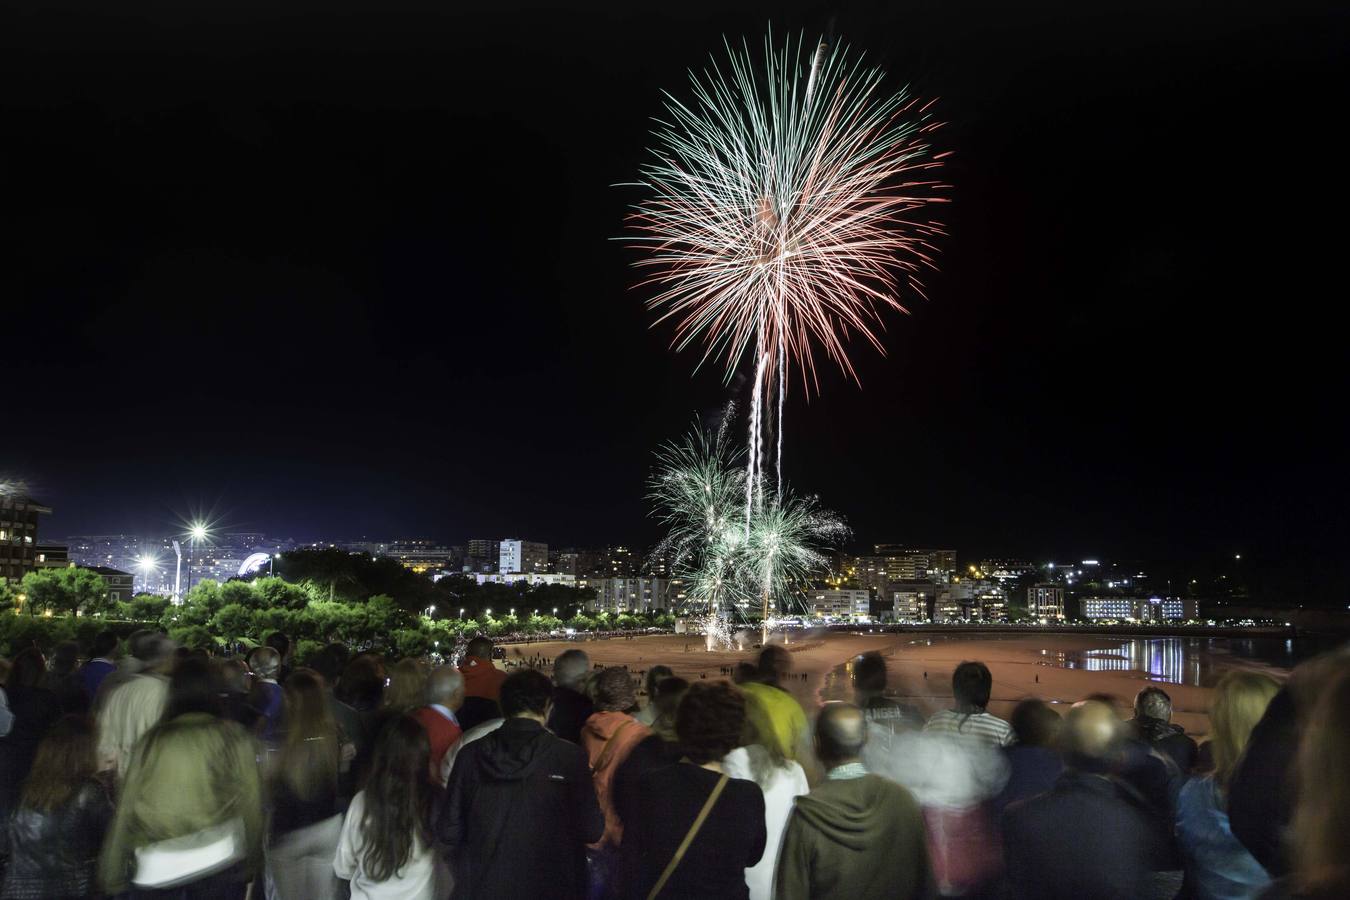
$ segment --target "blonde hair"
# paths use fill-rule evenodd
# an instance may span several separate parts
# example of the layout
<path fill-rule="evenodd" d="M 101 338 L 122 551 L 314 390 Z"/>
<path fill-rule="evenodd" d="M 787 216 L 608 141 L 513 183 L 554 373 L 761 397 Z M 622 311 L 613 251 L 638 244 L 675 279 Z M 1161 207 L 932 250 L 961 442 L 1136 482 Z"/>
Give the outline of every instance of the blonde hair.
<path fill-rule="evenodd" d="M 1253 730 L 1264 714 L 1269 703 L 1279 690 L 1279 683 L 1264 674 L 1248 671 L 1232 671 L 1223 676 L 1216 686 L 1210 713 L 1210 748 L 1214 764 L 1214 779 L 1224 789 L 1235 771 Z"/>
<path fill-rule="evenodd" d="M 1304 726 L 1297 757 L 1298 799 L 1293 822 L 1298 889 L 1317 896 L 1333 896 L 1350 887 L 1350 868 L 1345 851 L 1346 835 L 1350 833 L 1350 767 L 1345 764 L 1350 755 L 1350 664 L 1343 656 L 1338 662 L 1340 670 L 1321 694 Z"/>
<path fill-rule="evenodd" d="M 340 763 L 339 730 L 329 708 L 321 677 L 311 669 L 294 670 L 284 685 L 286 734 L 278 763 L 278 776 L 295 796 L 304 801 L 313 801 L 336 789 Z"/>
<path fill-rule="evenodd" d="M 405 658 L 393 666 L 388 672 L 389 682 L 383 693 L 383 703 L 386 708 L 399 712 L 408 712 L 424 704 L 425 691 L 429 673 L 425 665 L 419 660 L 412 658 Z"/>

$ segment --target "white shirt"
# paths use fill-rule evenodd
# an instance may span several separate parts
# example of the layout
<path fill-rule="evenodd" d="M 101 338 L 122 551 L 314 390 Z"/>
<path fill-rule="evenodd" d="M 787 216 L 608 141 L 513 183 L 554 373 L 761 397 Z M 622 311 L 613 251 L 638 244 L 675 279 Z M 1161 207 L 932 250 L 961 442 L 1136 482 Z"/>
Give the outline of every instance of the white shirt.
<path fill-rule="evenodd" d="M 1009 723 L 987 712 L 963 714 L 951 709 L 945 709 L 934 713 L 925 726 L 923 731 L 947 734 L 980 742 L 996 747 L 1010 746 L 1015 740 L 1015 735 Z"/>
<path fill-rule="evenodd" d="M 364 869 L 365 843 L 360 823 L 364 815 L 364 791 L 357 793 L 350 804 L 342 828 L 333 865 L 337 877 L 350 881 L 352 900 L 430 900 L 436 896 L 437 884 L 436 860 L 434 851 L 415 836 L 411 857 L 395 876 L 380 882 L 371 881 Z"/>
<path fill-rule="evenodd" d="M 808 794 L 809 786 L 802 766 L 794 761 L 787 761 L 782 767 L 773 765 L 765 748 L 757 744 L 733 749 L 722 761 L 723 771 L 729 776 L 753 781 L 759 785 L 764 796 L 767 838 L 764 854 L 756 865 L 745 870 L 745 878 L 751 900 L 773 900 L 773 883 L 782 837 L 796 797 Z"/>

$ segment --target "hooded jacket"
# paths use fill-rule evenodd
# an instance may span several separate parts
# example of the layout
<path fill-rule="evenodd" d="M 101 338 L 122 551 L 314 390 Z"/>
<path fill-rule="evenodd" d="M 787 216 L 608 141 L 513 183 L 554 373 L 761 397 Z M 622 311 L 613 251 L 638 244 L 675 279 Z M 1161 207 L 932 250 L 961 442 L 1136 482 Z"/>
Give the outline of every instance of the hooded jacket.
<path fill-rule="evenodd" d="M 585 844 L 599 840 L 604 831 L 604 820 L 594 793 L 586 755 L 580 747 L 557 738 L 537 722 L 526 718 L 510 718 L 498 729 L 462 749 L 451 772 L 437 826 L 438 838 L 450 847 L 456 898 L 550 897 L 565 900 L 585 897 L 587 882 Z"/>
<path fill-rule="evenodd" d="M 808 795 L 798 798 L 786 829 L 778 863 L 775 896 L 781 900 L 801 900 L 836 897 L 860 900 L 871 898 L 925 898 L 933 895 L 924 825 L 919 806 L 907 789 L 870 773 L 859 778 L 825 781 Z"/>

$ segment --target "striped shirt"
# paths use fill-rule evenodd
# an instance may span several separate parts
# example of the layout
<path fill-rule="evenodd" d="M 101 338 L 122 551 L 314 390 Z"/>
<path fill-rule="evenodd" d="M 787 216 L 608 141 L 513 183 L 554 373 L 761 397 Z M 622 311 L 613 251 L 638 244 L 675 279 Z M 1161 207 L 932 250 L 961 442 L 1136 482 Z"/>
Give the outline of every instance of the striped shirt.
<path fill-rule="evenodd" d="M 987 712 L 976 713 L 967 715 L 947 708 L 932 715 L 924 727 L 924 731 L 963 737 L 969 737 L 993 747 L 1007 746 L 1015 742 L 1015 735 L 1010 725 L 1005 721 Z"/>

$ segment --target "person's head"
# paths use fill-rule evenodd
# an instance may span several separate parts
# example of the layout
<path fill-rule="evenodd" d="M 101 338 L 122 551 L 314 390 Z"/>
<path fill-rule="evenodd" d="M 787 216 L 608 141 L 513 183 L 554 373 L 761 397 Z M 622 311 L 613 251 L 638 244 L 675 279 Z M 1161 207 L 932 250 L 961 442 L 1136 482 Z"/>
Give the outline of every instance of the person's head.
<path fill-rule="evenodd" d="M 146 654 L 144 647 L 145 643 L 156 638 L 159 632 L 149 629 L 137 629 L 130 634 L 126 641 L 126 655 L 140 663 Z"/>
<path fill-rule="evenodd" d="M 363 866 L 372 881 L 387 881 L 409 861 L 416 840 L 427 846 L 430 842 L 429 825 L 431 794 L 429 778 L 430 745 L 426 732 L 415 719 L 405 714 L 397 716 L 384 727 L 376 740 L 369 777 L 364 791 L 365 813 L 360 825 L 364 846 Z"/>
<path fill-rule="evenodd" d="M 952 685 L 953 697 L 959 709 L 983 711 L 987 706 L 990 699 L 992 687 L 992 677 L 990 671 L 984 663 L 976 661 L 964 661 L 957 666 L 952 677 Z"/>
<path fill-rule="evenodd" d="M 759 680 L 766 684 L 777 685 L 791 672 L 792 666 L 791 654 L 782 645 L 770 645 L 763 648 L 758 658 L 757 665 L 757 675 Z"/>
<path fill-rule="evenodd" d="M 74 641 L 63 641 L 54 648 L 49 664 L 50 671 L 57 676 L 63 676 L 71 674 L 77 667 L 79 659 L 79 644 Z"/>
<path fill-rule="evenodd" d="M 691 683 L 677 676 L 671 676 L 657 683 L 651 702 L 656 712 L 652 727 L 653 731 L 664 740 L 674 743 L 677 739 L 675 725 L 679 704 Z"/>
<path fill-rule="evenodd" d="M 314 655 L 310 667 L 322 677 L 329 688 L 335 686 L 340 678 L 349 658 L 349 651 L 343 644 L 332 643 L 327 645 Z"/>
<path fill-rule="evenodd" d="M 466 646 L 466 655 L 478 658 L 484 660 L 492 660 L 493 643 L 487 636 L 479 635 L 470 640 Z"/>
<path fill-rule="evenodd" d="M 244 661 L 236 658 L 221 660 L 218 667 L 220 680 L 220 686 L 224 692 L 234 694 L 248 694 L 250 686 L 248 666 Z"/>
<path fill-rule="evenodd" d="M 656 685 L 661 681 L 674 675 L 671 667 L 661 664 L 657 664 L 647 670 L 644 681 L 644 690 L 649 698 L 654 697 Z"/>
<path fill-rule="evenodd" d="M 742 684 L 755 681 L 757 676 L 757 668 L 753 665 L 747 662 L 738 662 L 732 670 L 732 681 L 736 684 Z"/>
<path fill-rule="evenodd" d="M 1346 853 L 1346 843 L 1350 830 L 1350 767 L 1345 763 L 1350 757 L 1350 660 L 1343 656 L 1332 666 L 1324 667 L 1322 673 L 1327 679 L 1317 700 L 1311 703 L 1301 731 L 1296 763 L 1298 798 L 1293 819 L 1293 834 L 1295 869 L 1298 889 L 1311 897 L 1345 897 L 1350 887 L 1350 865 Z"/>
<path fill-rule="evenodd" d="M 13 659 L 5 685 L 10 688 L 19 687 L 36 687 L 41 683 L 46 671 L 46 658 L 36 646 L 29 646 L 20 651 Z"/>
<path fill-rule="evenodd" d="M 699 682 L 690 685 L 679 704 L 675 726 L 677 736 L 686 756 L 693 762 L 700 765 L 722 759 L 728 753 L 740 745 L 746 717 L 746 702 L 740 690 L 725 682 Z"/>
<path fill-rule="evenodd" d="M 283 664 L 286 662 L 292 649 L 292 645 L 288 636 L 283 632 L 278 630 L 269 634 L 264 641 L 265 645 L 277 651 L 279 657 Z"/>
<path fill-rule="evenodd" d="M 1252 732 L 1279 689 L 1278 683 L 1268 676 L 1253 671 L 1234 670 L 1223 676 L 1215 687 L 1210 710 L 1210 746 L 1214 767 L 1214 778 L 1220 786 L 1225 787 L 1235 770 Z"/>
<path fill-rule="evenodd" d="M 1030 698 L 1018 703 L 1012 712 L 1009 720 L 1017 739 L 1018 744 L 1024 746 L 1051 747 L 1055 746 L 1063 723 L 1059 714 L 1048 704 L 1038 699 Z"/>
<path fill-rule="evenodd" d="M 176 660 L 177 644 L 163 633 L 152 632 L 144 635 L 132 646 L 132 652 L 144 670 L 166 674 L 171 671 Z"/>
<path fill-rule="evenodd" d="M 531 718 L 541 721 L 546 720 L 551 701 L 553 686 L 549 679 L 537 670 L 523 669 L 512 673 L 503 680 L 500 689 L 500 707 L 505 718 Z"/>
<path fill-rule="evenodd" d="M 186 713 L 204 713 L 215 715 L 219 713 L 219 692 L 214 670 L 208 659 L 190 657 L 183 660 L 175 669 L 170 680 L 168 698 L 163 720 L 168 721 Z"/>
<path fill-rule="evenodd" d="M 554 681 L 558 686 L 574 690 L 579 692 L 589 672 L 591 664 L 588 655 L 580 649 L 569 649 L 560 654 L 554 661 L 553 673 Z"/>
<path fill-rule="evenodd" d="M 281 657 L 275 648 L 264 646 L 253 648 L 248 654 L 247 659 L 249 667 L 254 676 L 261 680 L 275 681 L 279 673 L 281 664 Z"/>
<path fill-rule="evenodd" d="M 1172 703 L 1169 695 L 1161 689 L 1155 686 L 1148 686 L 1139 691 L 1136 695 L 1134 701 L 1134 713 L 1137 718 L 1147 718 L 1166 723 L 1170 722 L 1172 711 Z"/>
<path fill-rule="evenodd" d="M 881 695 L 885 691 L 887 679 L 887 665 L 884 657 L 875 651 L 860 655 L 855 661 L 853 667 L 853 680 L 856 693 L 863 697 L 873 697 Z"/>
<path fill-rule="evenodd" d="M 1102 773 L 1111 771 L 1116 765 L 1125 736 L 1123 724 L 1111 706 L 1098 700 L 1084 700 L 1073 705 L 1065 718 L 1060 737 L 1060 745 L 1067 766 L 1080 771 Z"/>
<path fill-rule="evenodd" d="M 92 718 L 82 715 L 68 715 L 54 723 L 38 746 L 32 767 L 23 786 L 20 802 L 21 807 L 46 812 L 54 810 L 66 802 L 80 785 L 83 779 L 93 776 L 98 770 L 96 730 Z"/>
<path fill-rule="evenodd" d="M 377 709 L 380 705 L 384 689 L 384 672 L 382 662 L 377 656 L 361 654 L 351 660 L 346 666 L 337 686 L 336 693 L 339 699 L 357 709 L 363 711 L 371 711 Z"/>
<path fill-rule="evenodd" d="M 853 704 L 835 701 L 827 703 L 822 707 L 818 716 L 815 731 L 815 745 L 818 758 L 826 768 L 832 768 L 859 760 L 867 735 L 866 720 L 860 709 Z"/>
<path fill-rule="evenodd" d="M 90 647 L 90 658 L 112 658 L 116 652 L 119 642 L 116 634 L 108 630 L 103 630 L 96 635 Z"/>
<path fill-rule="evenodd" d="M 426 700 L 428 704 L 438 704 L 457 711 L 463 704 L 465 693 L 464 677 L 453 665 L 444 665 L 433 669 L 428 678 L 426 690 Z"/>
<path fill-rule="evenodd" d="M 337 727 L 331 713 L 322 678 L 312 670 L 301 668 L 291 673 L 284 684 L 286 734 L 277 770 L 280 777 L 297 797 L 306 801 L 315 800 L 336 789 L 340 752 Z"/>
<path fill-rule="evenodd" d="M 627 671 L 618 667 L 610 667 L 603 670 L 596 676 L 592 689 L 594 707 L 597 712 L 611 711 L 626 712 L 636 706 L 636 690 L 631 677 Z"/>
<path fill-rule="evenodd" d="M 383 694 L 383 705 L 388 709 L 400 712 L 410 711 L 423 703 L 426 690 L 427 671 L 419 660 L 409 658 L 398 661 L 388 672 L 389 682 Z"/>

